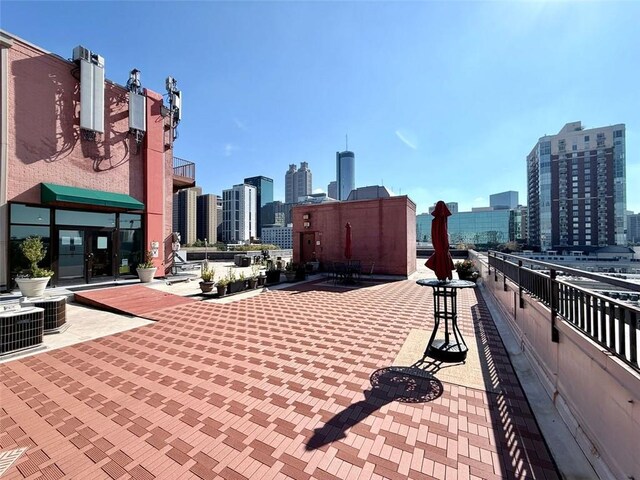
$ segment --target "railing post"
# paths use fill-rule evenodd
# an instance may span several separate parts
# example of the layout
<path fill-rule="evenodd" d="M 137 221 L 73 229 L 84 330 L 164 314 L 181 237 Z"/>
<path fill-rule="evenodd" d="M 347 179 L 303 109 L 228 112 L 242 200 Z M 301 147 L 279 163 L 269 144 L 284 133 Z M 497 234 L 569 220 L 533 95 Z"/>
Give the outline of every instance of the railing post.
<path fill-rule="evenodd" d="M 488 276 L 491 276 L 491 259 L 492 253 L 490 250 L 488 253 Z"/>
<path fill-rule="evenodd" d="M 524 308 L 523 290 L 521 274 L 523 264 L 522 260 L 518 260 L 518 271 L 517 276 L 518 286 L 519 304 L 519 308 Z"/>
<path fill-rule="evenodd" d="M 504 254 L 502 257 L 502 262 L 503 267 L 502 271 L 503 275 L 503 289 L 505 292 L 509 289 L 507 289 L 507 284 L 506 265 L 506 261 L 507 263 L 506 257 Z"/>
<path fill-rule="evenodd" d="M 558 285 L 556 279 L 556 269 L 550 269 L 550 274 L 549 278 L 550 284 L 550 300 L 551 320 L 551 324 L 552 330 L 551 332 L 552 342 L 559 343 L 559 332 L 556 326 L 557 312 L 558 307 L 559 303 L 559 296 Z"/>
<path fill-rule="evenodd" d="M 494 254 L 494 260 L 496 264 L 495 266 L 494 264 L 494 281 L 497 282 L 498 280 L 498 270 L 497 266 L 498 262 L 498 258 L 497 254 Z"/>

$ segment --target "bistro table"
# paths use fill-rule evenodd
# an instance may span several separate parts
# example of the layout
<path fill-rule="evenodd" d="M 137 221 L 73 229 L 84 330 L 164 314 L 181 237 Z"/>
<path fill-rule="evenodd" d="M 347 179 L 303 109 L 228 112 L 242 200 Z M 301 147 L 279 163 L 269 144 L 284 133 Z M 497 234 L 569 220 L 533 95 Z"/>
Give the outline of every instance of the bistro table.
<path fill-rule="evenodd" d="M 424 357 L 430 357 L 436 360 L 448 363 L 464 362 L 467 356 L 468 348 L 457 325 L 457 290 L 464 288 L 472 288 L 476 286 L 473 282 L 462 280 L 441 281 L 436 279 L 422 279 L 415 282 L 419 285 L 433 288 L 434 302 L 434 317 L 435 323 L 434 328 L 424 353 Z M 442 320 L 444 324 L 444 338 L 435 339 Z"/>

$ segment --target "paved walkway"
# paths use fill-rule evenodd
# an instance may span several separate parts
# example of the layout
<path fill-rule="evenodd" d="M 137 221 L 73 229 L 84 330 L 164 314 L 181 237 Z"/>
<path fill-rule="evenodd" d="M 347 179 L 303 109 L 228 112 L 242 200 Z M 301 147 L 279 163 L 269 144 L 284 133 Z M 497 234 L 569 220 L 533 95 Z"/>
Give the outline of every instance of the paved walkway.
<path fill-rule="evenodd" d="M 41 478 L 185 478 L 402 479 L 558 478 L 549 453 L 509 363 L 483 299 L 476 290 L 462 291 L 459 298 L 459 320 L 470 339 L 473 332 L 490 362 L 484 370 L 486 389 L 469 388 L 428 377 L 406 376 L 388 369 L 412 329 L 423 327 L 433 314 L 430 293 L 410 280 L 357 289 L 320 288 L 312 283 L 265 293 L 233 303 L 195 302 L 147 314 L 158 321 L 148 326 L 0 365 L 0 452 L 27 446 L 27 450 L 8 470 L 2 479 Z"/>

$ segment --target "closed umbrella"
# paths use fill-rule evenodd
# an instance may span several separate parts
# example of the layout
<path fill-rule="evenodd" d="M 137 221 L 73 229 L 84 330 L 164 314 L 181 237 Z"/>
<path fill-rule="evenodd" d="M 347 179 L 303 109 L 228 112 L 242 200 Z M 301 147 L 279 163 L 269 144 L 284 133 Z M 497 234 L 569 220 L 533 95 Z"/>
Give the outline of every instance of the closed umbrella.
<path fill-rule="evenodd" d="M 344 254 L 345 258 L 349 260 L 352 256 L 352 231 L 351 226 L 349 222 L 347 222 L 345 227 L 346 227 L 345 249 Z"/>
<path fill-rule="evenodd" d="M 452 259 L 449 250 L 449 243 L 447 227 L 448 216 L 452 214 L 446 205 L 443 201 L 438 201 L 434 210 L 432 213 L 433 217 L 431 231 L 431 237 L 433 246 L 435 251 L 427 261 L 425 265 L 435 272 L 437 278 L 441 281 L 451 280 L 454 267 Z"/>

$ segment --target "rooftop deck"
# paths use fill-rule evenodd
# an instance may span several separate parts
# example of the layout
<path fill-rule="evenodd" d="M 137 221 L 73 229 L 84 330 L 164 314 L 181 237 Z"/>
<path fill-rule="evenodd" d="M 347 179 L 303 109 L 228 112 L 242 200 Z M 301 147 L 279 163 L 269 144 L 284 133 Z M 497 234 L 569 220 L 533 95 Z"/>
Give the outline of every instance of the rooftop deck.
<path fill-rule="evenodd" d="M 333 287 L 321 281 L 272 291 L 231 303 L 194 302 L 144 313 L 155 324 L 0 365 L 0 385 L 2 389 L 0 451 L 28 447 L 2 477 L 9 479 L 34 478 L 295 478 L 342 479 L 451 478 L 490 479 L 505 478 L 559 479 L 558 472 L 514 372 L 479 288 L 459 293 L 459 322 L 468 342 L 476 348 L 478 366 L 456 377 L 451 367 L 417 377 L 392 370 L 412 334 L 432 328 L 432 300 L 430 292 L 408 280 L 358 288 Z"/>

